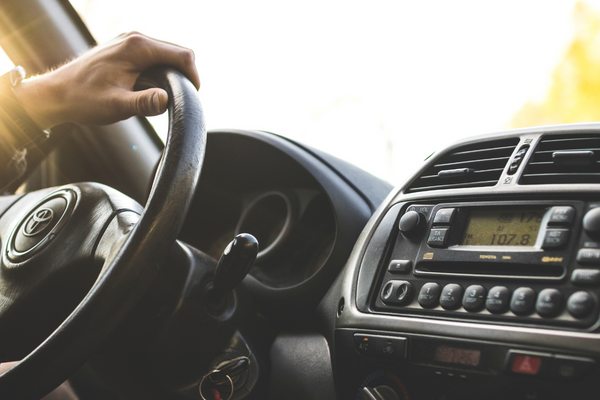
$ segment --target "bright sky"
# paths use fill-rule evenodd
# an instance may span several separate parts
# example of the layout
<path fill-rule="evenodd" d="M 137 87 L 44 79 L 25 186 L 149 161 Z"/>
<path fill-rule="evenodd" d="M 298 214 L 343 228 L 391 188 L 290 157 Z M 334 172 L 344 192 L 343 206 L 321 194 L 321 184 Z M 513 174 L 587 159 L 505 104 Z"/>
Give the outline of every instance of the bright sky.
<path fill-rule="evenodd" d="M 242 128 L 267 130 L 295 139 L 343 158 L 395 184 L 414 171 L 425 157 L 445 143 L 462 137 L 504 129 L 512 116 L 527 100 L 543 97 L 549 85 L 552 70 L 561 58 L 573 34 L 572 13 L 575 0 L 536 1 L 508 0 L 494 2 L 471 0 L 406 1 L 392 0 L 353 1 L 311 0 L 292 2 L 277 0 L 147 0 L 143 2 L 120 0 L 72 0 L 99 43 L 126 31 L 136 30 L 151 36 L 190 47 L 195 51 L 202 81 L 201 96 L 209 128 Z M 153 121 L 158 130 L 165 130 L 165 120 Z M 591 2 L 600 7 L 600 0 Z"/>

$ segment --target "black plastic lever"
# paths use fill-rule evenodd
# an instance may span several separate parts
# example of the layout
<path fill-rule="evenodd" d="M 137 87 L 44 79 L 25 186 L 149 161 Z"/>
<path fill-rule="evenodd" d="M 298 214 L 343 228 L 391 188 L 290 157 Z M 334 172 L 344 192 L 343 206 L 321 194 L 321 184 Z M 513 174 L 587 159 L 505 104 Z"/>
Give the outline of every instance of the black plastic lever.
<path fill-rule="evenodd" d="M 248 273 L 252 266 L 256 258 L 258 251 L 258 241 L 253 235 L 245 233 L 237 235 L 232 242 L 228 244 L 217 264 L 212 285 L 207 288 L 208 300 L 212 309 L 220 308 L 227 293 L 235 288 L 244 278 Z"/>

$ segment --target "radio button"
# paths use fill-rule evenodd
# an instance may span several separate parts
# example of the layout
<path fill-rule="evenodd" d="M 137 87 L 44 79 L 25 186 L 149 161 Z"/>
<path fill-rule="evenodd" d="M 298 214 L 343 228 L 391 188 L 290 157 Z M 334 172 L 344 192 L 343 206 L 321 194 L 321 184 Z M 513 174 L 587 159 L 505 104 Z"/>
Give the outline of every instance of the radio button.
<path fill-rule="evenodd" d="M 395 300 L 397 301 L 399 305 L 403 305 L 408 304 L 412 301 L 414 289 L 412 284 L 406 281 L 404 282 L 400 282 L 397 289 L 396 296 Z"/>
<path fill-rule="evenodd" d="M 460 285 L 456 284 L 447 284 L 443 289 L 440 298 L 440 305 L 445 309 L 450 310 L 454 310 L 460 306 L 463 295 L 463 289 Z"/>
<path fill-rule="evenodd" d="M 388 269 L 389 272 L 395 274 L 403 274 L 409 272 L 412 267 L 412 261 L 408 260 L 394 260 L 390 262 Z"/>
<path fill-rule="evenodd" d="M 575 209 L 573 207 L 565 206 L 556 206 L 552 207 L 548 223 L 549 225 L 553 225 L 570 226 L 574 218 L 575 213 Z"/>
<path fill-rule="evenodd" d="M 503 313 L 508 310 L 510 293 L 506 287 L 500 286 L 496 286 L 491 289 L 488 294 L 486 301 L 486 309 L 492 313 Z"/>
<path fill-rule="evenodd" d="M 486 290 L 483 286 L 479 285 L 470 285 L 466 290 L 462 302 L 463 308 L 468 311 L 472 312 L 476 312 L 482 309 L 484 305 L 486 298 Z"/>
<path fill-rule="evenodd" d="M 577 261 L 581 263 L 593 263 L 597 264 L 600 263 L 600 249 L 589 249 L 585 248 L 587 249 L 580 249 L 578 252 L 577 257 Z"/>
<path fill-rule="evenodd" d="M 536 300 L 536 295 L 535 291 L 530 288 L 522 287 L 515 290 L 513 294 L 510 306 L 511 311 L 518 315 L 527 315 L 533 312 Z"/>
<path fill-rule="evenodd" d="M 393 280 L 386 283 L 383 288 L 380 295 L 383 302 L 387 304 L 392 305 L 402 306 L 408 304 L 412 301 L 414 288 L 410 282 L 406 281 L 401 281 Z"/>
<path fill-rule="evenodd" d="M 431 230 L 427 242 L 428 245 L 434 247 L 445 247 L 447 241 L 449 228 L 436 228 Z"/>
<path fill-rule="evenodd" d="M 567 310 L 573 317 L 578 318 L 584 318 L 589 315 L 592 311 L 594 307 L 594 303 L 593 299 L 590 294 L 584 291 L 578 291 L 570 296 L 567 302 Z"/>
<path fill-rule="evenodd" d="M 543 243 L 542 248 L 546 249 L 555 248 L 559 248 L 565 246 L 568 242 L 570 230 L 566 229 L 547 229 L 546 232 Z"/>
<path fill-rule="evenodd" d="M 554 289 L 544 289 L 539 293 L 536 305 L 536 310 L 539 315 L 543 317 L 552 317 L 558 315 L 562 307 L 562 300 L 563 296 L 558 290 Z"/>
<path fill-rule="evenodd" d="M 394 286 L 394 282 L 393 281 L 389 281 L 383 288 L 381 294 L 381 298 L 383 302 L 389 302 L 393 301 Z"/>
<path fill-rule="evenodd" d="M 575 284 L 598 285 L 600 282 L 600 270 L 594 269 L 577 269 L 572 272 L 571 278 L 571 282 Z"/>
<path fill-rule="evenodd" d="M 452 221 L 455 214 L 456 209 L 454 208 L 444 208 L 437 211 L 433 221 L 433 224 L 439 224 L 450 225 Z"/>
<path fill-rule="evenodd" d="M 437 306 L 439 300 L 440 286 L 434 282 L 430 282 L 423 285 L 420 291 L 417 299 L 420 305 L 425 308 L 433 308 Z"/>

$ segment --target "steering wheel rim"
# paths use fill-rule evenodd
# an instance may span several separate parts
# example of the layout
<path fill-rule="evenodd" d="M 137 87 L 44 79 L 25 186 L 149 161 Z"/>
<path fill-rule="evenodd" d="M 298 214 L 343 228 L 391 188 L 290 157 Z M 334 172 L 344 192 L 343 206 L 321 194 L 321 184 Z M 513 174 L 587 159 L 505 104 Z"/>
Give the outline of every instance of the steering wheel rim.
<path fill-rule="evenodd" d="M 169 95 L 169 130 L 165 146 L 146 205 L 138 221 L 111 260 L 106 263 L 96 281 L 85 297 L 74 310 L 51 335 L 15 366 L 0 376 L 0 398 L 22 399 L 39 398 L 51 391 L 87 361 L 98 347 L 105 342 L 136 305 L 157 272 L 159 263 L 165 259 L 181 228 L 195 192 L 203 161 L 206 142 L 206 131 L 202 108 L 195 88 L 186 77 L 174 68 L 159 66 L 146 71 L 138 80 L 135 88 L 158 87 L 165 89 Z"/>

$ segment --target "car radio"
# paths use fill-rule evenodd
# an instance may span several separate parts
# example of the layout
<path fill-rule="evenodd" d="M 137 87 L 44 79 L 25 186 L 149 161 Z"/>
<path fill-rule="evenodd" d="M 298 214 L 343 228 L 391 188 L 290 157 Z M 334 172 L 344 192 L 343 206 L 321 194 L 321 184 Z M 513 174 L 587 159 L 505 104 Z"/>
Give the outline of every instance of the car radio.
<path fill-rule="evenodd" d="M 384 259 L 373 291 L 371 307 L 374 312 L 378 312 L 425 315 L 438 318 L 462 318 L 537 325 L 556 325 L 578 329 L 592 327 L 598 320 L 598 304 L 600 280 L 600 204 L 577 201 L 499 201 L 428 204 L 407 204 L 402 207 L 395 230 L 396 234 Z"/>

